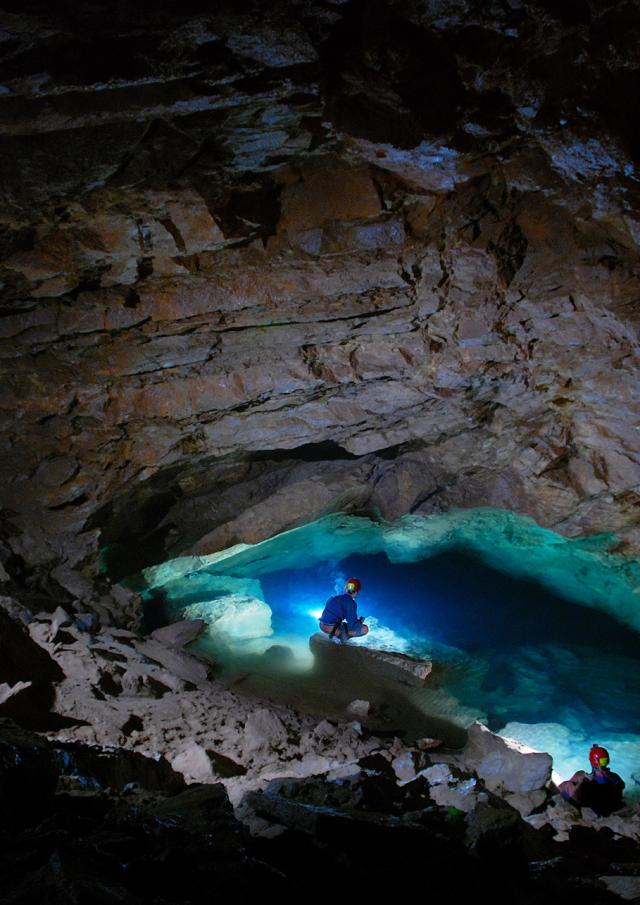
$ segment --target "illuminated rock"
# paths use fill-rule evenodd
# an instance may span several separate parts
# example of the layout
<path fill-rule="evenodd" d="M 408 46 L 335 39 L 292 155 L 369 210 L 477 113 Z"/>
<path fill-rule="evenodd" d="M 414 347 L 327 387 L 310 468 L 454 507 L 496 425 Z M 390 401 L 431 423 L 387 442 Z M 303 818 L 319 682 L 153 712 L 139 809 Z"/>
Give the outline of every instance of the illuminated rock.
<path fill-rule="evenodd" d="M 403 784 L 414 780 L 416 776 L 417 759 L 415 753 L 411 751 L 407 751 L 392 760 L 391 765 L 399 784 Z"/>
<path fill-rule="evenodd" d="M 185 780 L 189 783 L 211 783 L 215 781 L 215 775 L 211 761 L 205 749 L 196 743 L 192 743 L 183 751 L 174 757 L 171 763 L 173 769 L 184 776 Z"/>
<path fill-rule="evenodd" d="M 4 705 L 9 700 L 18 696 L 23 692 L 31 688 L 32 684 L 30 681 L 20 681 L 11 686 L 7 683 L 0 683 L 0 706 Z"/>
<path fill-rule="evenodd" d="M 255 711 L 247 718 L 244 729 L 244 751 L 250 756 L 256 751 L 264 747 L 273 747 L 285 744 L 287 736 L 286 728 L 280 719 L 273 711 L 264 708 Z"/>
<path fill-rule="evenodd" d="M 431 673 L 433 665 L 431 661 L 424 660 L 399 653 L 388 652 L 353 644 L 335 644 L 324 634 L 316 633 L 309 639 L 309 646 L 320 667 L 331 671 L 337 666 L 341 668 L 346 664 L 355 669 L 361 669 L 373 675 L 394 681 L 404 685 L 423 686 Z"/>
<path fill-rule="evenodd" d="M 352 701 L 351 701 L 347 707 L 347 712 L 351 715 L 363 721 L 368 716 L 370 708 L 370 702 L 363 700 L 357 699 Z"/>
<path fill-rule="evenodd" d="M 468 742 L 460 757 L 461 762 L 465 769 L 474 772 L 482 779 L 489 790 L 503 789 L 512 792 L 530 792 L 542 788 L 551 778 L 552 757 L 548 754 L 534 751 L 512 740 L 499 737 L 479 722 L 474 722 L 469 729 Z"/>
<path fill-rule="evenodd" d="M 208 624 L 208 632 L 213 636 L 228 642 L 249 640 L 267 637 L 273 633 L 270 608 L 264 601 L 247 595 L 233 594 L 215 600 L 192 604 L 184 608 L 183 615 L 190 619 L 201 619 Z"/>
<path fill-rule="evenodd" d="M 612 876 L 602 876 L 599 878 L 609 892 L 626 901 L 637 902 L 640 897 L 640 877 L 627 875 L 627 876 L 614 875 Z"/>

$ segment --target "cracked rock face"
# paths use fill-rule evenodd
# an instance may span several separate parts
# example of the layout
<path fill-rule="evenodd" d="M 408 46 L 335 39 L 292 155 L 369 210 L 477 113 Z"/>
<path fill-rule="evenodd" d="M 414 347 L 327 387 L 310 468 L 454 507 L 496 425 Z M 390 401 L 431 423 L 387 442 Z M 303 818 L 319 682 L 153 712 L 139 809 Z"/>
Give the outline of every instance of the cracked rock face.
<path fill-rule="evenodd" d="M 98 547 L 106 544 L 116 576 L 188 550 L 208 553 L 239 540 L 252 541 L 335 510 L 394 516 L 484 505 L 515 509 L 569 536 L 613 530 L 626 550 L 637 551 L 638 463 L 637 312 L 640 229 L 635 122 L 638 110 L 637 7 L 627 2 L 552 3 L 329 2 L 288 2 L 216 7 L 170 3 L 135 14 L 104 2 L 54 14 L 45 4 L 9 5 L 0 22 L 2 150 L 1 280 L 2 564 L 51 568 L 58 588 L 80 595 L 78 569 L 95 574 Z"/>

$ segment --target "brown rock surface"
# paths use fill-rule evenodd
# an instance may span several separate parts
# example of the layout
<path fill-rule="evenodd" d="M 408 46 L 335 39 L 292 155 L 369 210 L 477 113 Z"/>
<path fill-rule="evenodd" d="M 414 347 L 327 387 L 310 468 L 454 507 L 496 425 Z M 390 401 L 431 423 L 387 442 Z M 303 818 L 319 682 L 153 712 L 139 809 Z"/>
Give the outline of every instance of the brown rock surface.
<path fill-rule="evenodd" d="M 467 3 L 277 4 L 257 17 L 248 9 L 186 14 L 171 4 L 133 26 L 122 6 L 109 17 L 85 6 L 76 16 L 34 2 L 25 13 L 2 13 L 6 79 L 0 102 L 3 183 L 0 422 L 3 431 L 1 536 L 8 546 L 11 578 L 61 569 L 63 589 L 78 582 L 73 570 L 95 579 L 100 545 L 116 578 L 189 549 L 207 553 L 238 540 L 254 541 L 330 511 L 377 512 L 385 517 L 483 505 L 512 508 L 570 536 L 615 531 L 625 550 L 637 551 L 639 486 L 637 309 L 640 224 L 634 124 L 637 111 L 636 8 L 613 0 L 592 2 L 579 15 L 528 1 L 483 10 Z M 127 53 L 99 51 L 106 21 L 108 41 Z"/>

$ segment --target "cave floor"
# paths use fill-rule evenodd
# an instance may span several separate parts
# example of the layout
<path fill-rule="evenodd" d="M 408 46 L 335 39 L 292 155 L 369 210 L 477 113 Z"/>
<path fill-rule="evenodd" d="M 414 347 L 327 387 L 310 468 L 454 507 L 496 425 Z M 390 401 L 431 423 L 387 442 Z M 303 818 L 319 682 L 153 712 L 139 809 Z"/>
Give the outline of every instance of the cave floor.
<path fill-rule="evenodd" d="M 406 687 L 387 678 L 361 672 L 345 659 L 341 667 L 328 670 L 315 663 L 310 669 L 293 671 L 283 667 L 265 668 L 264 657 L 248 656 L 242 658 L 235 657 L 232 666 L 221 671 L 220 679 L 229 688 L 245 697 L 262 699 L 272 703 L 286 705 L 312 716 L 337 721 L 356 720 L 362 724 L 364 729 L 379 736 L 397 735 L 407 744 L 421 738 L 436 738 L 441 740 L 447 748 L 457 749 L 465 744 L 467 734 L 465 729 L 442 717 L 427 714 L 411 699 L 416 689 Z M 366 701 L 370 704 L 369 712 L 365 718 L 348 709 L 352 701 Z M 439 683 L 439 669 L 436 663 L 426 685 Z"/>

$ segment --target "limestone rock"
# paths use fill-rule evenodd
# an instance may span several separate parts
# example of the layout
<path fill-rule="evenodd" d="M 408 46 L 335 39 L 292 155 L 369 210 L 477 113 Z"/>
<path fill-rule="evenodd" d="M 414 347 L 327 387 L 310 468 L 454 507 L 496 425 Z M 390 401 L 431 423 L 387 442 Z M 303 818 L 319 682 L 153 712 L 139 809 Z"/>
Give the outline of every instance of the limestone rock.
<path fill-rule="evenodd" d="M 309 646 L 318 663 L 323 668 L 330 669 L 342 659 L 363 670 L 404 685 L 422 686 L 430 675 L 432 668 L 432 662 L 398 653 L 389 652 L 352 644 L 336 645 L 324 634 L 316 633 L 310 637 Z"/>
<path fill-rule="evenodd" d="M 505 800 L 514 808 L 518 811 L 523 818 L 528 816 L 535 810 L 541 807 L 546 800 L 547 796 L 546 790 L 541 789 L 526 792 L 507 794 L 504 796 Z"/>
<path fill-rule="evenodd" d="M 170 672 L 185 681 L 197 685 L 205 681 L 209 673 L 209 667 L 204 663 L 180 651 L 171 649 L 156 640 L 149 639 L 138 643 L 135 648 L 144 656 L 160 664 Z"/>
<path fill-rule="evenodd" d="M 608 891 L 618 896 L 625 901 L 637 901 L 640 897 L 640 877 L 636 876 L 626 876 L 614 875 L 612 876 L 602 876 L 599 878 Z"/>
<path fill-rule="evenodd" d="M 0 596 L 0 607 L 14 622 L 18 622 L 27 625 L 33 621 L 33 615 L 30 610 L 11 597 L 7 596 Z"/>
<path fill-rule="evenodd" d="M 74 625 L 81 631 L 90 633 L 96 631 L 99 627 L 99 621 L 96 613 L 78 613 L 74 621 Z"/>
<path fill-rule="evenodd" d="M 445 763 L 438 763 L 426 768 L 421 771 L 421 775 L 427 780 L 430 786 L 446 784 L 453 782 L 453 776 L 447 764 Z"/>
<path fill-rule="evenodd" d="M 191 604 L 184 608 L 182 612 L 190 620 L 201 620 L 208 624 L 208 631 L 215 638 L 228 643 L 266 637 L 272 634 L 271 617 L 271 610 L 264 601 L 246 594 L 229 594 L 214 600 Z"/>
<path fill-rule="evenodd" d="M 248 755 L 265 746 L 274 747 L 284 744 L 287 736 L 285 727 L 279 717 L 270 710 L 263 708 L 251 713 L 246 721 L 244 729 L 244 748 Z"/>
<path fill-rule="evenodd" d="M 331 737 L 335 736 L 337 731 L 336 726 L 327 720 L 321 720 L 314 729 L 314 734 L 320 737 Z"/>
<path fill-rule="evenodd" d="M 161 29 L 178 49 L 156 40 L 135 57 L 139 79 L 121 79 L 68 49 L 84 45 L 84 28 L 56 10 L 43 18 L 31 7 L 9 23 L 17 67 L 8 72 L 3 157 L 7 196 L 2 223 L 2 409 L 10 439 L 3 462 L 2 512 L 12 513 L 11 550 L 30 567 L 45 563 L 56 581 L 88 609 L 103 528 L 111 571 L 122 577 L 191 547 L 203 553 L 258 539 L 335 510 L 379 511 L 383 518 L 484 505 L 514 508 L 569 536 L 614 530 L 630 550 L 637 543 L 637 257 L 640 232 L 635 206 L 634 111 L 605 112 L 595 99 L 615 95 L 623 106 L 635 96 L 635 52 L 627 39 L 634 13 L 613 4 L 570 13 L 529 3 L 496 7 L 490 26 L 462 2 L 417 8 L 409 2 L 382 4 L 381 24 L 343 4 L 312 4 L 293 35 L 251 8 L 212 12 L 207 26 L 167 9 Z M 96 605 L 105 619 L 135 620 L 139 605 L 112 587 Z M 52 33 L 78 68 L 72 76 L 48 64 Z M 406 86 L 435 84 L 443 71 L 448 93 L 427 102 Z M 594 48 L 605 33 L 617 54 L 592 54 L 586 67 L 575 43 Z M 392 61 L 380 44 L 383 34 L 403 35 Z M 409 38 L 440 49 L 421 57 Z M 345 54 L 323 53 L 345 37 Z M 554 65 L 539 68 L 541 45 Z M 514 143 L 502 147 L 506 120 Z M 208 90 L 224 83 L 224 99 Z M 115 33 L 114 41 L 144 40 Z M 145 25 L 155 35 L 155 12 Z"/>
<path fill-rule="evenodd" d="M 429 788 L 429 794 L 432 800 L 441 807 L 454 808 L 465 813 L 470 813 L 476 808 L 478 800 L 475 779 L 471 778 L 451 785 L 447 783 L 439 783 Z"/>
<path fill-rule="evenodd" d="M 58 606 L 52 615 L 50 632 L 53 641 L 56 637 L 61 628 L 71 625 L 72 621 L 72 618 L 64 608 Z"/>
<path fill-rule="evenodd" d="M 356 699 L 350 702 L 347 707 L 347 713 L 361 720 L 366 719 L 369 713 L 370 708 L 370 704 L 368 701 Z"/>
<path fill-rule="evenodd" d="M 182 752 L 174 757 L 171 763 L 172 768 L 183 775 L 187 782 L 204 783 L 210 783 L 214 781 L 214 773 L 211 762 L 206 750 L 196 743 L 192 743 Z"/>
<path fill-rule="evenodd" d="M 197 638 L 206 628 L 207 623 L 203 620 L 193 619 L 195 620 L 182 620 L 155 630 L 151 633 L 150 637 L 154 640 L 169 647 L 182 648 Z"/>
<path fill-rule="evenodd" d="M 465 840 L 471 851 L 481 858 L 483 851 L 490 850 L 494 857 L 504 859 L 506 867 L 520 853 L 519 837 L 523 830 L 524 825 L 516 810 L 499 800 L 480 801 L 467 818 Z"/>
<path fill-rule="evenodd" d="M 636 9 L 634 3 L 496 3 L 487 12 L 467 2 L 383 3 L 227 4 L 200 17 L 173 4 L 147 10 L 133 28 L 118 14 L 103 34 L 104 5 L 83 4 L 79 17 L 36 0 L 3 16 L 0 39 L 6 62 L 3 86 L 0 340 L 2 449 L 0 582 L 10 578 L 35 607 L 97 614 L 64 626 L 23 614 L 22 626 L 0 620 L 0 680 L 9 688 L 32 681 L 13 703 L 38 691 L 37 713 L 56 717 L 67 737 L 178 756 L 191 744 L 250 765 L 254 775 L 234 778 L 240 792 L 265 770 L 279 771 L 315 756 L 343 764 L 368 751 L 370 735 L 278 708 L 279 729 L 248 732 L 256 705 L 209 681 L 191 661 L 100 630 L 112 624 L 136 628 L 142 607 L 135 593 L 109 583 L 189 550 L 196 557 L 269 536 L 332 512 L 374 513 L 383 520 L 484 507 L 515 510 L 570 539 L 608 531 L 623 553 L 638 552 L 638 248 Z M 513 762 L 510 746 L 489 750 L 465 752 L 490 787 L 504 781 L 523 811 L 547 767 Z M 28 874 L 46 876 L 48 894 L 84 870 L 83 857 L 60 872 L 49 852 Z M 378 658 L 369 665 L 392 682 L 424 682 L 404 664 Z M 555 806 L 541 817 L 567 836 L 575 817 Z M 466 797 L 464 781 L 432 782 L 436 795 Z M 370 658 L 359 649 L 336 648 L 317 655 Z M 150 859 L 171 864 L 175 849 L 157 846 Z M 376 745 L 406 764 L 405 745 Z M 632 818 L 601 825 L 634 833 Z M 257 618 L 239 632 L 257 631 Z"/>
<path fill-rule="evenodd" d="M 0 707 L 12 698 L 14 698 L 27 689 L 31 688 L 32 684 L 30 681 L 21 681 L 11 685 L 4 683 L 0 684 Z"/>
<path fill-rule="evenodd" d="M 328 773 L 335 766 L 335 762 L 326 757 L 315 754 L 309 754 L 304 756 L 299 760 L 281 763 L 274 767 L 267 766 L 262 775 L 263 780 L 272 780 L 285 777 L 303 778 Z"/>
<path fill-rule="evenodd" d="M 415 753 L 410 750 L 392 759 L 391 765 L 397 777 L 399 784 L 403 784 L 411 781 L 416 778 L 417 766 L 417 761 Z"/>
<path fill-rule="evenodd" d="M 534 751 L 509 739 L 505 739 L 496 735 L 479 722 L 475 722 L 469 729 L 467 744 L 460 758 L 464 768 L 477 774 L 491 791 L 501 788 L 513 792 L 530 792 L 541 788 L 550 780 L 552 763 L 550 755 Z"/>

